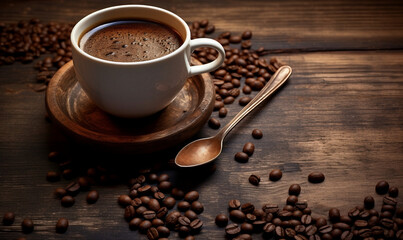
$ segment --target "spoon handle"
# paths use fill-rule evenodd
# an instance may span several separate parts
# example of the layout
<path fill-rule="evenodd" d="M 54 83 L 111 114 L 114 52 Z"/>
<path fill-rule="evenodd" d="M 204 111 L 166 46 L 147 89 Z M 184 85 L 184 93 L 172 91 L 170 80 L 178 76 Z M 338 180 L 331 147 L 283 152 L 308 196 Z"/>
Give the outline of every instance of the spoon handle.
<path fill-rule="evenodd" d="M 231 120 L 228 124 L 223 127 L 217 135 L 221 135 L 221 139 L 224 139 L 227 134 L 248 114 L 257 106 L 261 103 L 268 97 L 274 93 L 284 82 L 288 79 L 292 72 L 291 66 L 281 66 L 275 73 L 271 78 L 255 97 Z"/>

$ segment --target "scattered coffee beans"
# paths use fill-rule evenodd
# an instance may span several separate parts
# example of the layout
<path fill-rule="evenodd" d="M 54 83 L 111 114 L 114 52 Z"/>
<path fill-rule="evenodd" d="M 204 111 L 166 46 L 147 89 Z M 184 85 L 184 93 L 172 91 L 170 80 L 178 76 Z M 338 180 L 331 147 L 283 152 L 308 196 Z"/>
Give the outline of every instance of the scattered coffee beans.
<path fill-rule="evenodd" d="M 228 222 L 228 217 L 224 214 L 218 214 L 215 219 L 215 221 L 216 225 L 220 227 L 224 227 L 227 226 Z"/>
<path fill-rule="evenodd" d="M 398 196 L 399 191 L 397 187 L 390 187 L 388 192 L 390 197 L 397 198 L 395 197 L 399 197 Z"/>
<path fill-rule="evenodd" d="M 258 186 L 260 182 L 260 177 L 258 175 L 252 174 L 251 176 L 250 174 L 249 181 L 250 183 L 256 186 Z"/>
<path fill-rule="evenodd" d="M 269 179 L 272 181 L 277 181 L 281 179 L 282 177 L 282 171 L 279 169 L 275 169 L 271 171 L 269 175 Z"/>
<path fill-rule="evenodd" d="M 248 162 L 249 158 L 248 154 L 247 154 L 243 152 L 237 152 L 234 157 L 235 160 L 240 163 L 244 163 Z"/>
<path fill-rule="evenodd" d="M 4 225 L 8 226 L 13 224 L 15 220 L 15 214 L 12 212 L 6 212 L 3 217 L 3 225 Z"/>
<path fill-rule="evenodd" d="M 208 122 L 209 127 L 213 129 L 219 129 L 221 125 L 219 121 L 220 120 L 218 120 L 215 118 L 210 118 L 210 120 Z"/>
<path fill-rule="evenodd" d="M 313 172 L 308 175 L 308 181 L 312 183 L 320 183 L 324 181 L 325 179 L 325 177 L 323 173 L 319 172 Z"/>
<path fill-rule="evenodd" d="M 71 196 L 68 195 L 64 196 L 61 200 L 61 205 L 64 207 L 70 207 L 74 205 L 75 201 L 75 199 Z"/>
<path fill-rule="evenodd" d="M 69 224 L 68 220 L 65 218 L 59 218 L 58 222 L 56 224 L 56 232 L 59 233 L 65 233 L 67 231 Z"/>
<path fill-rule="evenodd" d="M 95 190 L 91 190 L 93 191 L 88 192 L 86 199 L 87 203 L 90 204 L 94 204 L 99 198 L 99 193 Z"/>
<path fill-rule="evenodd" d="M 244 145 L 243 150 L 243 152 L 247 154 L 249 156 L 253 155 L 255 148 L 254 144 L 250 142 L 248 142 Z"/>
<path fill-rule="evenodd" d="M 292 184 L 291 186 L 290 184 L 289 191 L 289 195 L 293 195 L 298 196 L 300 194 L 301 190 L 301 189 L 300 185 L 296 184 Z"/>

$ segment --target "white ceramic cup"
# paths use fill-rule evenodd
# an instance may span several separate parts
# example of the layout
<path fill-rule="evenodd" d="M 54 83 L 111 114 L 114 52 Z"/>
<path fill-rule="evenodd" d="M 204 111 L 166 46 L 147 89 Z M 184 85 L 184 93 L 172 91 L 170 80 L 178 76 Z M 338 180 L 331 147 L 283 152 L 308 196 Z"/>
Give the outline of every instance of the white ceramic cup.
<path fill-rule="evenodd" d="M 224 48 L 216 41 L 208 38 L 190 39 L 190 30 L 185 21 L 173 13 L 157 7 L 142 5 L 121 5 L 100 10 L 86 16 L 75 25 L 72 31 L 71 36 L 73 59 L 75 72 L 79 83 L 90 99 L 102 110 L 116 116 L 132 118 L 144 117 L 155 113 L 165 108 L 173 101 L 184 85 L 188 77 L 215 70 L 223 63 L 225 56 Z M 105 60 L 92 56 L 82 50 L 79 45 L 80 38 L 88 31 L 102 24 L 119 20 L 128 20 L 130 19 L 139 19 L 162 23 L 175 29 L 182 37 L 183 43 L 180 47 L 171 53 L 155 59 L 137 62 L 117 62 Z M 198 47 L 208 47 L 218 50 L 218 57 L 213 62 L 202 65 L 190 66 L 191 52 Z"/>

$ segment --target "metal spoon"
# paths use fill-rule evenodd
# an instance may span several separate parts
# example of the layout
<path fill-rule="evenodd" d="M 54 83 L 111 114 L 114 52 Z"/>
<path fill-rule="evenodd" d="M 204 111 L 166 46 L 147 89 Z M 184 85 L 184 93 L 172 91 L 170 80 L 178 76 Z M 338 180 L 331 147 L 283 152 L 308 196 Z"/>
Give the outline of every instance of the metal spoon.
<path fill-rule="evenodd" d="M 199 139 L 188 144 L 180 150 L 175 159 L 176 166 L 185 167 L 193 167 L 202 165 L 211 162 L 219 156 L 222 150 L 223 141 L 226 136 L 243 118 L 268 97 L 271 95 L 288 79 L 292 72 L 291 66 L 281 66 L 276 72 L 265 86 L 236 116 L 213 137 Z"/>

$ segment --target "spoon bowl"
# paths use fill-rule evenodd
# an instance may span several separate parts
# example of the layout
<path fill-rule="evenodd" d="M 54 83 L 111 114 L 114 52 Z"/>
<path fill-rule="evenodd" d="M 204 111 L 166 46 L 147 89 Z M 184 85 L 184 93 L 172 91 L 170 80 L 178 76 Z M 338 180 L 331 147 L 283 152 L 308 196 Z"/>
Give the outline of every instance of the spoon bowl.
<path fill-rule="evenodd" d="M 291 66 L 281 66 L 267 83 L 263 89 L 225 126 L 213 137 L 199 139 L 188 144 L 180 150 L 175 159 L 176 165 L 180 167 L 194 167 L 206 164 L 217 158 L 221 153 L 223 145 L 223 141 L 227 134 L 249 113 L 267 98 L 275 92 L 288 79 L 292 72 Z"/>

